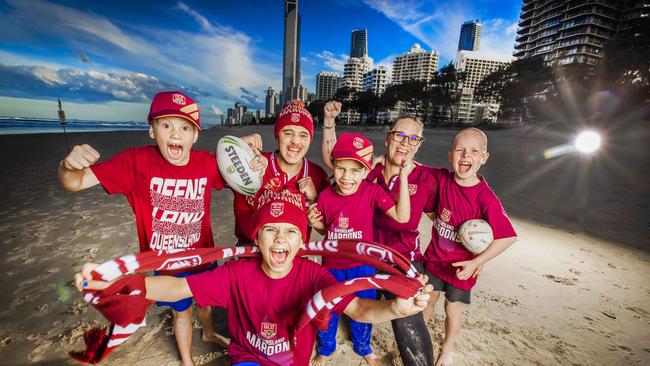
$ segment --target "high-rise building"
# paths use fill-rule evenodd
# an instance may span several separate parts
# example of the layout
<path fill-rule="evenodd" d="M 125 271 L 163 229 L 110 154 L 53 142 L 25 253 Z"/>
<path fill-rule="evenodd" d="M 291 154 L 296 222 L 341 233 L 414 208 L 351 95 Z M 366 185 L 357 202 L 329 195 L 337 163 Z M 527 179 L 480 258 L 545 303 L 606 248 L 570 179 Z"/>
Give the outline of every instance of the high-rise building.
<path fill-rule="evenodd" d="M 372 68 L 373 60 L 366 56 L 361 58 L 351 58 L 345 63 L 344 67 L 343 82 L 343 86 L 350 88 L 354 90 L 359 91 L 363 89 L 363 75 Z"/>
<path fill-rule="evenodd" d="M 586 0 L 523 0 L 522 10 L 517 35 L 514 56 L 521 59 L 539 56 L 550 65 L 562 65 L 578 63 L 591 65 L 595 65 L 602 56 L 602 51 L 606 42 L 616 36 L 618 31 L 624 29 L 629 22 L 648 15 L 650 11 L 650 3 L 646 0 L 627 0 L 623 1 L 605 0 L 594 1 Z"/>
<path fill-rule="evenodd" d="M 480 47 L 480 38 L 482 26 L 478 19 L 474 21 L 467 21 L 462 24 L 459 39 L 458 47 L 458 51 L 466 50 L 471 51 L 478 51 Z"/>
<path fill-rule="evenodd" d="M 351 34 L 351 38 L 350 55 L 351 58 L 360 58 L 368 56 L 367 33 L 367 29 L 354 29 Z"/>
<path fill-rule="evenodd" d="M 465 78 L 461 86 L 459 100 L 455 107 L 458 121 L 463 123 L 480 122 L 484 119 L 491 119 L 495 121 L 496 113 L 498 111 L 499 105 L 495 103 L 475 103 L 473 98 L 474 90 L 483 79 L 490 74 L 500 69 L 508 66 L 512 61 L 513 57 L 509 55 L 496 54 L 480 51 L 458 51 L 454 61 L 454 66 L 457 71 L 465 72 Z"/>
<path fill-rule="evenodd" d="M 363 91 L 370 91 L 379 96 L 384 92 L 389 81 L 387 73 L 387 68 L 384 66 L 380 66 L 363 74 Z"/>
<path fill-rule="evenodd" d="M 303 87 L 297 88 L 301 85 L 300 62 L 300 23 L 301 19 L 298 10 L 298 0 L 285 0 L 284 15 L 284 47 L 283 60 L 282 105 L 291 100 L 291 96 L 301 94 L 297 91 Z"/>
<path fill-rule="evenodd" d="M 270 86 L 267 90 L 265 101 L 265 116 L 268 117 L 273 117 L 275 114 L 277 100 L 276 102 L 276 96 L 275 89 L 271 87 Z"/>
<path fill-rule="evenodd" d="M 436 71 L 438 66 L 439 55 L 437 51 L 424 51 L 419 44 L 415 43 L 408 52 L 397 57 L 396 58 L 393 64 L 392 83 L 399 84 L 408 80 L 430 80 Z"/>
<path fill-rule="evenodd" d="M 342 80 L 341 76 L 334 72 L 319 72 L 316 77 L 316 100 L 327 100 L 332 99 L 336 92 Z"/>

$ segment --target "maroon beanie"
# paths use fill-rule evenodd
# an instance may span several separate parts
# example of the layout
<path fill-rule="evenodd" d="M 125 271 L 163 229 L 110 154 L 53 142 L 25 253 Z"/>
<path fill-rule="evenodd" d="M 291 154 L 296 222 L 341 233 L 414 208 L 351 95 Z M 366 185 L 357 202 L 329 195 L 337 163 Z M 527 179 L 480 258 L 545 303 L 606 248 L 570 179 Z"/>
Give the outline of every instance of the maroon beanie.
<path fill-rule="evenodd" d="M 201 131 L 198 104 L 188 96 L 178 91 L 169 91 L 167 92 L 160 92 L 154 96 L 150 108 L 150 112 L 148 116 L 149 125 L 156 118 L 174 116 L 186 119 L 195 125 Z"/>
<path fill-rule="evenodd" d="M 289 223 L 298 227 L 302 234 L 302 240 L 306 242 L 308 226 L 307 212 L 302 208 L 305 207 L 304 197 L 301 196 L 298 203 L 294 197 L 287 197 L 283 196 L 275 197 L 259 207 L 255 214 L 255 226 L 254 235 L 257 236 L 257 233 L 264 224 L 273 223 Z"/>
<path fill-rule="evenodd" d="M 310 136 L 310 140 L 313 139 L 313 134 L 314 128 L 313 119 L 311 115 L 300 100 L 294 100 L 282 108 L 276 120 L 274 127 L 274 135 L 277 140 L 281 130 L 288 125 L 294 125 L 303 127 L 308 130 Z"/>

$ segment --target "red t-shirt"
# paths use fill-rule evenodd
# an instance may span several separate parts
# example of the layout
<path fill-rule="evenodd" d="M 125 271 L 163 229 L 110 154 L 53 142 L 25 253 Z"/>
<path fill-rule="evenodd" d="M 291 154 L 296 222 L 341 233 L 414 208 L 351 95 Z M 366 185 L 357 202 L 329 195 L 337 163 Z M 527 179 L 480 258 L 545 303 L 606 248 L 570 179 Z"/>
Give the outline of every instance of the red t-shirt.
<path fill-rule="evenodd" d="M 91 169 L 108 194 L 120 193 L 125 195 L 135 214 L 141 253 L 150 250 L 168 252 L 172 250 L 214 246 L 210 217 L 211 188 L 221 189 L 225 187 L 225 183 L 219 173 L 215 156 L 205 151 L 191 150 L 188 164 L 184 166 L 175 166 L 165 160 L 156 145 L 128 149 L 118 154 L 109 160 L 92 165 Z"/>
<path fill-rule="evenodd" d="M 457 231 L 464 222 L 471 219 L 484 219 L 489 223 L 493 231 L 494 239 L 499 239 L 517 236 L 516 233 L 500 201 L 482 177 L 479 183 L 470 187 L 460 186 L 454 179 L 454 172 L 447 169 L 432 169 L 439 183 L 438 200 L 436 211 L 436 219 L 433 226 L 431 241 L 425 255 L 425 267 L 435 276 L 454 286 L 463 290 L 469 290 L 476 284 L 476 279 L 461 280 L 456 277 L 456 267 L 452 267 L 452 263 L 472 259 L 475 255 L 462 246 Z"/>
<path fill-rule="evenodd" d="M 415 169 L 408 175 L 408 184 L 411 210 L 410 219 L 407 223 L 399 223 L 380 211 L 375 211 L 374 218 L 374 235 L 375 241 L 389 246 L 412 261 L 420 261 L 422 257 L 418 227 L 423 213 L 433 212 L 436 204 L 438 184 L 429 167 L 415 163 Z M 375 182 L 395 200 L 399 200 L 400 177 L 396 175 L 386 182 L 382 173 L 384 166 L 379 164 L 367 175 L 367 180 Z"/>
<path fill-rule="evenodd" d="M 277 161 L 277 152 L 272 153 L 262 153 L 269 161 L 269 165 L 265 172 L 262 181 L 262 186 L 258 192 L 253 196 L 246 196 L 233 191 L 234 197 L 233 209 L 235 217 L 235 234 L 240 244 L 253 242 L 255 238 L 254 227 L 254 212 L 264 203 L 274 197 L 282 195 L 293 196 L 303 196 L 298 187 L 297 181 L 305 177 L 309 176 L 312 180 L 317 192 L 320 192 L 329 185 L 329 181 L 328 176 L 321 167 L 305 158 L 300 172 L 290 179 L 287 174 L 280 167 Z M 307 237 L 307 241 L 309 241 L 311 230 L 309 230 Z"/>
<path fill-rule="evenodd" d="M 227 262 L 219 268 L 187 277 L 187 281 L 194 298 L 200 306 L 219 306 L 227 309 L 229 331 L 232 337 L 229 349 L 230 363 L 256 362 L 262 365 L 300 366 L 309 364 L 317 329 L 310 325 L 306 326 L 295 335 L 297 340 L 295 349 L 291 350 L 291 334 L 303 312 L 307 303 L 319 290 L 337 283 L 331 274 L 321 266 L 309 260 L 298 257 L 294 259 L 292 268 L 285 278 L 272 279 L 261 269 L 261 257 Z M 340 315 L 355 297 L 348 296 L 335 306 L 333 310 Z"/>
<path fill-rule="evenodd" d="M 332 186 L 328 187 L 318 197 L 318 208 L 322 214 L 326 229 L 326 238 L 332 240 L 344 239 L 349 240 L 360 240 L 373 241 L 373 214 L 376 208 L 384 213 L 395 205 L 395 201 L 378 185 L 372 182 L 362 181 L 354 194 L 348 195 L 339 195 Z M 363 265 L 360 263 L 345 259 L 323 256 L 323 266 L 336 269 L 345 269 Z M 393 219 L 387 216 L 389 220 Z"/>

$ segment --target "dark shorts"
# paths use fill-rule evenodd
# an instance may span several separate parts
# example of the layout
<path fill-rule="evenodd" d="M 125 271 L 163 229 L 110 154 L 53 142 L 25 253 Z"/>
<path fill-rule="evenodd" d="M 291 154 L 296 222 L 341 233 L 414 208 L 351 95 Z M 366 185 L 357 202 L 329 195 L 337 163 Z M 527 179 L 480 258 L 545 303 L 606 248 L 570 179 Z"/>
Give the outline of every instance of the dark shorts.
<path fill-rule="evenodd" d="M 450 302 L 461 302 L 469 305 L 471 302 L 471 290 L 463 290 L 456 287 L 433 275 L 425 269 L 423 264 L 419 262 L 412 262 L 413 264 L 419 272 L 428 276 L 428 284 L 432 284 L 434 291 L 445 292 L 445 298 Z"/>

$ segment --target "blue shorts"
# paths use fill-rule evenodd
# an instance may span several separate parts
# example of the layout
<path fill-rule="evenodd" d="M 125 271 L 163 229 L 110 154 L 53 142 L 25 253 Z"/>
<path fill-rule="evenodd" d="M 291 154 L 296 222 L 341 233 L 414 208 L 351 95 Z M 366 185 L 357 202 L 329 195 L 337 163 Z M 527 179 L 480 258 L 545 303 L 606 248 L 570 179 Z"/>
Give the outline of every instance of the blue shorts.
<path fill-rule="evenodd" d="M 171 307 L 175 312 L 181 312 L 185 311 L 191 307 L 193 302 L 193 297 L 189 297 L 175 302 L 167 302 L 159 301 L 155 302 L 156 306 L 162 307 L 165 306 Z M 184 278 L 189 276 L 195 274 L 211 270 L 217 267 L 217 262 L 214 262 L 209 269 L 202 271 L 191 271 L 180 273 L 173 276 L 179 278 Z M 160 273 L 156 271 L 154 274 L 156 276 L 160 275 Z"/>

